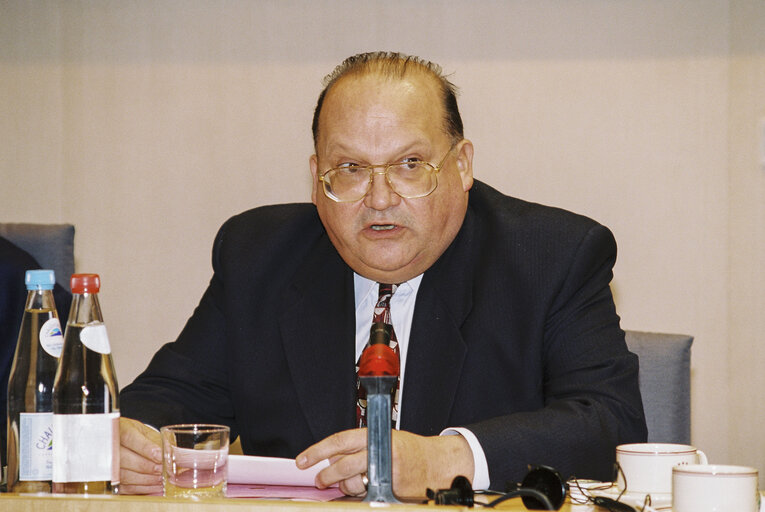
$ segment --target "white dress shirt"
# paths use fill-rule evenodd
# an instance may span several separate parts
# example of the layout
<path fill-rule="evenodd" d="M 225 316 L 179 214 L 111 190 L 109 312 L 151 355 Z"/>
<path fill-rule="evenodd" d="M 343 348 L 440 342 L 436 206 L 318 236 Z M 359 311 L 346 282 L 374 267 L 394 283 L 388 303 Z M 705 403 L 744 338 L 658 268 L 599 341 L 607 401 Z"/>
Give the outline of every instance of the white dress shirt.
<path fill-rule="evenodd" d="M 399 412 L 396 428 L 400 426 L 402 411 L 406 404 L 402 400 L 404 393 L 406 358 L 417 292 L 423 276 L 422 274 L 406 282 L 399 284 L 390 301 L 391 319 L 396 336 L 400 353 Z M 356 358 L 357 362 L 369 339 L 369 335 L 372 322 L 374 307 L 377 301 L 379 288 L 378 283 L 354 273 L 354 284 L 356 312 Z M 488 489 L 489 482 L 488 466 L 484 452 L 475 435 L 464 427 L 446 428 L 440 435 L 462 435 L 468 442 L 473 454 L 475 473 L 473 479 L 473 489 Z"/>

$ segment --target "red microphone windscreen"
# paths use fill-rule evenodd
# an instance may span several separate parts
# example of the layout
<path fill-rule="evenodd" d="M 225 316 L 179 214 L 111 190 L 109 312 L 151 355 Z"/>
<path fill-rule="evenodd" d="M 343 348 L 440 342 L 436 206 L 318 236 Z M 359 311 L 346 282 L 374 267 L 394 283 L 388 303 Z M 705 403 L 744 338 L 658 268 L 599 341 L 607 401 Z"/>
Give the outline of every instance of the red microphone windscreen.
<path fill-rule="evenodd" d="M 359 376 L 397 376 L 399 373 L 399 359 L 392 348 L 384 344 L 375 344 L 367 347 L 362 354 L 359 365 Z"/>

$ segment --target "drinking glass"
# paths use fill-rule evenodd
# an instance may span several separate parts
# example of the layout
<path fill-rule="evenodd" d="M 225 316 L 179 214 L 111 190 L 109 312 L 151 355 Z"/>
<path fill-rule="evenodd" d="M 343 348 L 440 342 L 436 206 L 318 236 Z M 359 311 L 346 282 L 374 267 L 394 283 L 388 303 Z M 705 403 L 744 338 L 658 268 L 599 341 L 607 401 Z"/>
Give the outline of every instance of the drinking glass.
<path fill-rule="evenodd" d="M 229 438 L 229 427 L 221 425 L 207 424 L 181 424 L 165 426 L 160 429 L 163 451 L 163 484 L 165 496 L 198 499 L 217 497 L 225 497 L 227 485 Z"/>

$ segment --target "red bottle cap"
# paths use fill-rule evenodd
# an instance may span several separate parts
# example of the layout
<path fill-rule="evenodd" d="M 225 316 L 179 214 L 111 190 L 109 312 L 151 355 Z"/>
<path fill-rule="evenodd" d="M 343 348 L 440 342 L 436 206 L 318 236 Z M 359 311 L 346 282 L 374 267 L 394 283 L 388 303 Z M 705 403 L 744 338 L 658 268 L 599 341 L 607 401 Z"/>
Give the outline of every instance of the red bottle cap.
<path fill-rule="evenodd" d="M 72 274 L 70 284 L 72 293 L 76 294 L 91 293 L 98 293 L 100 289 L 100 278 L 98 274 Z"/>
<path fill-rule="evenodd" d="M 399 359 L 392 348 L 384 344 L 375 344 L 367 347 L 362 354 L 359 364 L 359 376 L 397 376 L 399 373 Z"/>

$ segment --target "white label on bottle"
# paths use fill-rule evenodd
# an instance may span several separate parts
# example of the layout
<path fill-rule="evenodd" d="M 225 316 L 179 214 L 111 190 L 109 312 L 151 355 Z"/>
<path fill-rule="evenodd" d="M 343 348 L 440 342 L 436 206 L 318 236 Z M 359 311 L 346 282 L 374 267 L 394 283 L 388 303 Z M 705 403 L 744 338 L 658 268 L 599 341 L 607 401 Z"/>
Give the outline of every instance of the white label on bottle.
<path fill-rule="evenodd" d="M 114 484 L 119 482 L 119 412 L 103 414 L 53 414 L 53 429 L 55 436 L 53 447 L 53 465 L 52 480 L 59 483 L 74 482 L 110 481 Z"/>
<path fill-rule="evenodd" d="M 63 343 L 63 336 L 60 324 L 58 318 L 49 318 L 43 325 L 40 330 L 39 340 L 42 347 L 49 355 L 58 358 L 61 354 Z"/>
<path fill-rule="evenodd" d="M 53 413 L 27 413 L 21 412 L 19 422 L 19 481 L 42 481 L 51 480 L 52 474 L 52 445 L 53 433 L 52 429 Z"/>
<path fill-rule="evenodd" d="M 95 325 L 89 325 L 83 328 L 80 333 L 80 341 L 88 348 L 102 354 L 109 354 L 111 350 L 106 328 L 105 324 L 97 324 Z"/>

